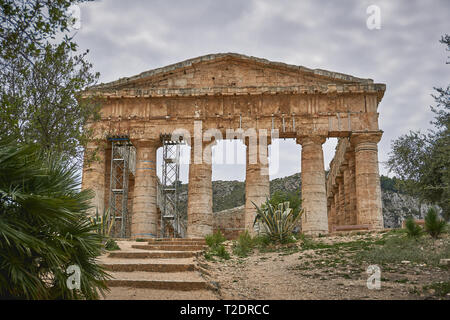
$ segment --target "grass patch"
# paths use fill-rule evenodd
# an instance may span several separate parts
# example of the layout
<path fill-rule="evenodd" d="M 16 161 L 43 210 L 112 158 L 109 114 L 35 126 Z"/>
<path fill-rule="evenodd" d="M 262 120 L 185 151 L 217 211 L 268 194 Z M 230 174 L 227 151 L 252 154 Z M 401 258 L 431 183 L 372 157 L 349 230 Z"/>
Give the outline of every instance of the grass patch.
<path fill-rule="evenodd" d="M 429 285 L 427 285 L 423 286 L 423 290 L 426 291 L 433 290 L 435 291 L 434 295 L 441 297 L 445 297 L 446 295 L 450 293 L 450 282 L 448 281 L 446 282 L 436 282 Z"/>
<path fill-rule="evenodd" d="M 399 263 L 404 260 L 416 263 L 425 263 L 428 265 L 438 266 L 440 259 L 450 256 L 450 242 L 445 242 L 439 246 L 431 239 L 429 238 L 414 239 L 403 236 L 392 236 L 384 239 L 384 243 L 375 243 L 375 246 L 364 251 L 357 252 L 356 257 L 358 261 L 365 261 L 371 264 L 376 264 Z"/>
<path fill-rule="evenodd" d="M 220 230 L 211 235 L 207 235 L 205 238 L 205 241 L 208 246 L 208 250 L 204 253 L 205 260 L 206 259 L 210 261 L 215 261 L 214 257 L 218 257 L 222 259 L 226 260 L 230 259 L 230 255 L 223 244 L 226 240 L 226 239 L 223 235 Z"/>

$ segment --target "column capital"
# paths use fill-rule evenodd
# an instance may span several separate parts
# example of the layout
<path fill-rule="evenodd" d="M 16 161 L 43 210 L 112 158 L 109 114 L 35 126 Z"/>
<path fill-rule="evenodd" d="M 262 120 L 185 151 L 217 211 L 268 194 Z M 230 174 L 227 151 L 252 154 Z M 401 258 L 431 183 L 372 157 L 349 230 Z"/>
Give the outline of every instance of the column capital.
<path fill-rule="evenodd" d="M 359 144 L 362 143 L 378 143 L 381 139 L 383 132 L 383 131 L 379 130 L 381 131 L 363 132 L 355 132 L 351 134 L 350 139 L 351 143 L 354 147 Z"/>
<path fill-rule="evenodd" d="M 297 135 L 296 142 L 299 144 L 303 145 L 310 144 L 315 143 L 313 144 L 318 144 L 322 145 L 326 140 L 327 136 L 323 135 Z"/>
<path fill-rule="evenodd" d="M 160 139 L 134 139 L 136 140 L 131 140 L 131 143 L 137 148 L 153 147 L 156 148 L 160 147 L 162 144 L 162 143 Z"/>

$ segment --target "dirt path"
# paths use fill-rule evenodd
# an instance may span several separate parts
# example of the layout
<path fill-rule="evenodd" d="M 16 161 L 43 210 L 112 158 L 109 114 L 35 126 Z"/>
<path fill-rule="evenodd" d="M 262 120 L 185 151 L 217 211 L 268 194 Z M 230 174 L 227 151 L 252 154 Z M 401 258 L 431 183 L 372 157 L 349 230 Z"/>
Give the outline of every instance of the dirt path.
<path fill-rule="evenodd" d="M 406 261 L 381 266 L 381 286 L 380 290 L 368 289 L 367 282 L 369 275 L 366 271 L 369 264 L 354 261 L 350 258 L 358 248 L 363 245 L 368 236 L 328 237 L 320 240 L 325 243 L 331 244 L 351 242 L 351 245 L 317 249 L 302 250 L 300 244 L 294 244 L 289 247 L 283 247 L 271 252 L 256 252 L 248 257 L 240 259 L 236 257 L 225 261 L 211 262 L 204 259 L 199 263 L 210 272 L 210 278 L 220 283 L 220 296 L 224 299 L 372 299 L 421 299 L 434 298 L 432 289 L 428 292 L 415 292 L 427 284 L 439 282 L 448 282 L 450 278 L 450 271 L 440 268 Z M 381 235 L 373 235 L 373 241 Z M 450 299 L 450 294 L 443 298 Z"/>

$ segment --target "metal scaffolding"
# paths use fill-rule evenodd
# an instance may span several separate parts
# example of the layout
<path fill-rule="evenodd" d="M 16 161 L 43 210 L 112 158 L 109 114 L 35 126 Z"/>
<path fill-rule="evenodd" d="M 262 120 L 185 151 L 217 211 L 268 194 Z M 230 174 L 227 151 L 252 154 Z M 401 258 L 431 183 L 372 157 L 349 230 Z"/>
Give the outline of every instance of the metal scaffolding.
<path fill-rule="evenodd" d="M 179 203 L 179 189 L 180 185 L 179 176 L 180 171 L 179 167 L 180 153 L 180 147 L 183 142 L 179 140 L 172 140 L 171 134 L 161 134 L 161 141 L 163 145 L 162 182 L 161 180 L 162 196 L 161 221 L 161 237 L 184 237 L 186 230 L 186 223 L 180 212 Z"/>
<path fill-rule="evenodd" d="M 111 161 L 110 184 L 110 196 L 109 201 L 110 217 L 114 223 L 112 236 L 124 238 L 127 236 L 128 208 L 128 191 L 130 174 L 135 175 L 135 167 L 136 151 L 134 147 L 131 143 L 128 136 L 112 136 L 107 138 L 111 143 Z"/>

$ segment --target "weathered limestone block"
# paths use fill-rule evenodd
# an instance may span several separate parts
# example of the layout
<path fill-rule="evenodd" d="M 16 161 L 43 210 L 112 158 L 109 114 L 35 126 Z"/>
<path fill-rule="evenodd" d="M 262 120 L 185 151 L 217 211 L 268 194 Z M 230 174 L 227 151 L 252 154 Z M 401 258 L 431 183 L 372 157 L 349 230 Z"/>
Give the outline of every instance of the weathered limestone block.
<path fill-rule="evenodd" d="M 235 239 L 245 230 L 244 226 L 245 206 L 240 206 L 234 208 L 228 209 L 213 213 L 213 222 L 214 232 L 218 231 L 220 230 L 224 236 L 228 239 Z"/>
<path fill-rule="evenodd" d="M 256 209 L 253 203 L 259 206 L 265 202 L 270 195 L 269 169 L 268 158 L 268 145 L 266 141 L 262 141 L 257 145 L 253 145 L 246 140 L 247 151 L 246 170 L 246 179 L 245 190 L 246 194 L 245 207 L 245 214 L 244 221 L 245 229 L 249 231 L 250 234 L 255 234 L 258 228 L 258 226 L 253 227 L 256 214 Z"/>
<path fill-rule="evenodd" d="M 195 144 L 191 145 L 191 161 L 189 167 L 188 200 L 188 214 L 187 237 L 190 238 L 196 238 L 205 236 L 213 233 L 212 185 L 212 170 L 211 161 L 212 154 L 211 150 L 212 144 L 211 142 L 208 143 L 202 143 L 202 161 L 198 161 L 198 154 L 199 150 L 195 148 Z M 197 152 L 197 158 L 195 155 Z"/>
<path fill-rule="evenodd" d="M 372 132 L 370 133 L 364 133 L 352 134 L 351 141 L 354 146 L 355 152 L 355 172 L 357 215 L 358 225 L 369 225 L 374 229 L 379 229 L 383 228 L 382 204 L 381 197 L 381 192 L 378 163 L 378 156 L 377 143 L 380 141 L 382 132 Z"/>
<path fill-rule="evenodd" d="M 94 198 L 91 200 L 92 208 L 89 209 L 88 214 L 95 215 L 97 210 L 99 214 L 103 214 L 105 203 L 105 177 L 106 173 L 105 166 L 105 149 L 106 141 L 90 141 L 87 145 L 84 158 L 85 162 L 83 167 L 82 182 L 82 189 L 91 189 L 94 193 Z M 87 160 L 91 155 L 95 155 L 94 160 L 88 162 Z"/>
<path fill-rule="evenodd" d="M 312 136 L 299 136 L 297 140 L 302 146 L 301 176 L 302 178 L 302 196 L 303 200 L 302 205 L 304 212 L 302 219 L 302 232 L 313 235 L 324 234 L 328 233 L 327 203 L 325 181 L 324 163 L 322 145 L 326 139 L 324 136 Z"/>
<path fill-rule="evenodd" d="M 136 171 L 133 195 L 133 213 L 131 219 L 131 237 L 136 238 L 143 238 L 156 237 L 158 232 L 157 225 L 158 225 L 157 202 L 156 155 L 156 151 L 160 144 L 159 140 L 141 140 L 134 143 L 136 150 Z"/>

